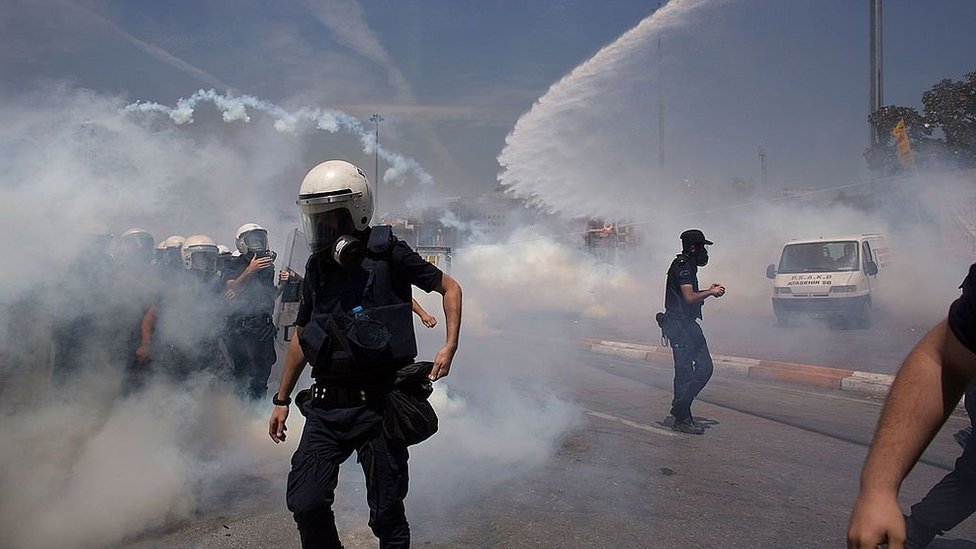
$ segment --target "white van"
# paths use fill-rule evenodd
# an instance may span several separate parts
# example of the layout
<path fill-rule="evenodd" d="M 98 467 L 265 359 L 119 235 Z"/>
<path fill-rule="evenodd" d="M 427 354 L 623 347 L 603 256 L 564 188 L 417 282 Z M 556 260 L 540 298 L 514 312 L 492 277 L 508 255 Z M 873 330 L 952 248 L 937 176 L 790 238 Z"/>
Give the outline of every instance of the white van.
<path fill-rule="evenodd" d="M 871 310 L 890 261 L 890 253 L 883 236 L 879 234 L 863 234 L 854 236 L 789 241 L 784 246 L 778 266 L 771 263 L 767 268 L 767 278 L 774 280 L 772 300 L 773 311 L 780 324 L 784 325 L 797 316 L 809 316 L 832 319 L 844 319 L 859 327 L 868 327 L 871 322 Z"/>

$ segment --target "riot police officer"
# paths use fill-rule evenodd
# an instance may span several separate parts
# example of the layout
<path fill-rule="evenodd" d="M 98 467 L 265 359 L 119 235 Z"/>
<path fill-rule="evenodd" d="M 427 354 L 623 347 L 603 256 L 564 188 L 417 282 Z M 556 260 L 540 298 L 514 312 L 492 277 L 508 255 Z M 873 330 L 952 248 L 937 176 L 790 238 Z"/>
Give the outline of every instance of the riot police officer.
<path fill-rule="evenodd" d="M 156 299 L 155 271 L 152 267 L 154 248 L 154 238 L 147 230 L 132 227 L 119 237 L 115 257 L 117 268 L 114 278 L 115 282 L 115 311 L 113 316 L 118 326 L 118 333 L 122 336 L 123 392 L 130 392 L 142 385 L 148 372 L 144 361 L 140 359 L 137 353 L 142 341 L 142 320 Z"/>
<path fill-rule="evenodd" d="M 720 284 L 712 284 L 707 290 L 699 290 L 698 269 L 709 263 L 706 246 L 714 244 L 706 239 L 702 231 L 697 229 L 690 229 L 681 233 L 682 250 L 671 263 L 667 273 L 664 317 L 662 327 L 672 349 L 675 370 L 674 381 L 674 396 L 670 412 L 674 419 L 673 429 L 683 433 L 699 435 L 704 433 L 704 428 L 694 420 L 691 410 L 693 400 L 705 386 L 712 375 L 713 365 L 702 329 L 697 321 L 702 318 L 702 305 L 706 298 L 724 296 L 725 288 Z"/>
<path fill-rule="evenodd" d="M 167 287 L 159 293 L 160 299 L 151 307 L 143 319 L 142 342 L 137 357 L 143 361 L 152 359 L 154 372 L 164 373 L 177 381 L 183 381 L 193 374 L 206 370 L 215 372 L 223 369 L 226 364 L 220 349 L 219 342 L 224 333 L 226 308 L 223 296 L 223 283 L 217 273 L 218 245 L 207 235 L 188 236 L 181 247 L 182 278 L 163 280 Z"/>
<path fill-rule="evenodd" d="M 429 378 L 433 381 L 448 374 L 458 345 L 461 311 L 461 287 L 448 275 L 427 262 L 402 241 L 393 236 L 390 227 L 369 227 L 373 206 L 371 189 L 363 171 L 347 161 L 331 160 L 312 168 L 302 183 L 298 203 L 311 251 L 297 321 L 299 335 L 290 342 L 279 389 L 273 400 L 275 406 L 269 422 L 269 434 L 276 443 L 284 440 L 291 393 L 308 359 L 313 362 L 311 399 L 298 404 L 307 419 L 301 441 L 292 459 L 287 492 L 288 507 L 292 511 L 305 548 L 341 548 L 332 510 L 339 466 L 355 450 L 365 475 L 371 528 L 385 549 L 409 547 L 410 534 L 403 503 L 408 483 L 406 444 L 387 435 L 382 426 L 387 395 L 397 369 L 412 362 L 417 353 L 411 313 L 411 285 L 443 295 L 446 330 L 446 344 L 437 352 Z M 364 353 L 367 346 L 377 353 Z"/>
<path fill-rule="evenodd" d="M 256 223 L 248 223 L 241 226 L 236 233 L 236 245 L 240 255 L 226 263 L 225 281 L 226 293 L 231 302 L 225 341 L 232 364 L 232 371 L 239 391 L 254 400 L 264 398 L 267 391 L 267 382 L 277 357 L 274 346 L 275 327 L 272 320 L 274 302 L 279 293 L 275 283 L 274 268 L 275 253 L 268 248 L 268 231 Z"/>

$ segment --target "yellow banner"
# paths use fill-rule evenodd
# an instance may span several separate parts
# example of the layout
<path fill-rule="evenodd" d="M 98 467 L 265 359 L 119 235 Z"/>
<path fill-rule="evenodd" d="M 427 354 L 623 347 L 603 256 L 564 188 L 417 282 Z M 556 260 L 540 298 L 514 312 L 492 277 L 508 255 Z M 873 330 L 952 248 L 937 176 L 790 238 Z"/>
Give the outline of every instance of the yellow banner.
<path fill-rule="evenodd" d="M 892 130 L 892 134 L 895 138 L 896 142 L 896 151 L 899 162 L 905 169 L 915 169 L 915 161 L 904 119 L 902 117 Z"/>

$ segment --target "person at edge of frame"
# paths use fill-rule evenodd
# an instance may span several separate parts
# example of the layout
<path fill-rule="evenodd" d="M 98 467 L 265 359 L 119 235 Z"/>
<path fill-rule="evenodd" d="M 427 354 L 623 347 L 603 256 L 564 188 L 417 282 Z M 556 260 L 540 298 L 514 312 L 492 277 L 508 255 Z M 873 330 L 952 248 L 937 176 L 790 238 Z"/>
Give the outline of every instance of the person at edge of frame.
<path fill-rule="evenodd" d="M 965 393 L 968 398 L 976 373 L 976 264 L 973 264 L 961 286 L 962 295 L 949 306 L 947 317 L 924 335 L 903 362 L 887 396 L 873 440 L 861 474 L 859 493 L 853 507 L 847 535 L 848 547 L 852 549 L 873 549 L 886 542 L 888 549 L 915 549 L 927 546 L 935 536 L 952 528 L 976 511 L 976 439 L 967 437 L 962 455 L 957 459 L 953 470 L 929 492 L 921 502 L 913 506 L 908 521 L 899 508 L 898 493 L 903 481 Z M 974 399 L 966 398 L 967 413 L 973 418 Z"/>
<path fill-rule="evenodd" d="M 409 548 L 410 532 L 403 501 L 408 489 L 407 444 L 387 437 L 382 425 L 386 396 L 398 368 L 411 363 L 417 354 L 413 330 L 411 286 L 442 294 L 446 328 L 446 343 L 436 354 L 429 378 L 433 381 L 448 375 L 458 346 L 461 316 L 461 288 L 451 277 L 424 260 L 405 243 L 395 238 L 389 227 L 369 227 L 373 208 L 371 188 L 363 171 L 351 163 L 333 159 L 313 167 L 302 183 L 298 203 L 312 255 L 308 261 L 297 322 L 298 336 L 291 340 L 269 424 L 269 434 L 276 443 L 285 440 L 291 393 L 308 360 L 313 359 L 311 397 L 297 403 L 307 419 L 299 446 L 293 457 L 286 498 L 297 525 L 303 548 L 341 548 L 332 507 L 340 464 L 355 451 L 365 474 L 370 527 L 384 549 Z M 334 341 L 316 356 L 306 356 L 304 335 L 326 317 L 334 328 L 336 319 L 382 310 L 396 310 L 396 319 L 385 322 L 390 338 L 390 363 L 364 363 L 353 354 L 341 351 L 345 345 Z M 332 329 L 333 339 L 342 338 L 338 329 Z"/>
<path fill-rule="evenodd" d="M 725 287 L 717 282 L 705 290 L 699 290 L 698 269 L 708 264 L 707 246 L 712 244 L 699 229 L 690 229 L 681 233 L 682 250 L 671 263 L 667 273 L 665 301 L 665 312 L 662 327 L 672 349 L 675 372 L 673 385 L 674 393 L 670 414 L 674 418 L 673 430 L 684 433 L 698 435 L 704 434 L 704 427 L 696 422 L 691 411 L 692 402 L 709 381 L 713 371 L 713 365 L 702 329 L 697 321 L 702 318 L 702 304 L 707 297 L 722 297 L 725 293 Z"/>

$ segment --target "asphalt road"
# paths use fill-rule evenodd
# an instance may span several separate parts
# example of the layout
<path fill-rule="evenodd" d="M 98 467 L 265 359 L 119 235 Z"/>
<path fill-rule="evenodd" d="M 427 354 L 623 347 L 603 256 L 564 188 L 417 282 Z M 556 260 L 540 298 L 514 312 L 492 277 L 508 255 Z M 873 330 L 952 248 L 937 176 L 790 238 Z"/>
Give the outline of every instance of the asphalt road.
<path fill-rule="evenodd" d="M 709 428 L 704 436 L 679 435 L 662 426 L 670 398 L 671 365 L 630 362 L 568 349 L 558 358 L 558 374 L 543 388 L 526 372 L 521 394 L 528 400 L 549 392 L 572 405 L 581 420 L 559 439 L 553 452 L 538 465 L 488 487 L 448 508 L 418 504 L 412 495 L 407 502 L 416 548 L 564 548 L 653 547 L 670 548 L 841 547 L 859 472 L 880 408 L 880 401 L 836 392 L 715 377 L 693 411 Z M 232 548 L 298 547 L 298 538 L 291 517 L 284 508 L 282 481 L 258 476 L 242 479 L 237 490 L 228 491 L 225 504 L 201 510 L 193 520 L 134 539 L 123 547 Z M 352 460 L 343 466 L 336 512 L 347 549 L 377 547 L 366 526 L 361 474 Z M 967 423 L 955 416 L 938 436 L 902 488 L 903 510 L 919 498 L 948 471 L 959 450 L 950 434 Z M 934 548 L 976 548 L 976 521 L 970 520 L 934 544 Z M 507 341 L 527 356 L 541 356 L 557 340 Z M 453 420 L 451 413 L 441 413 L 442 425 Z"/>

